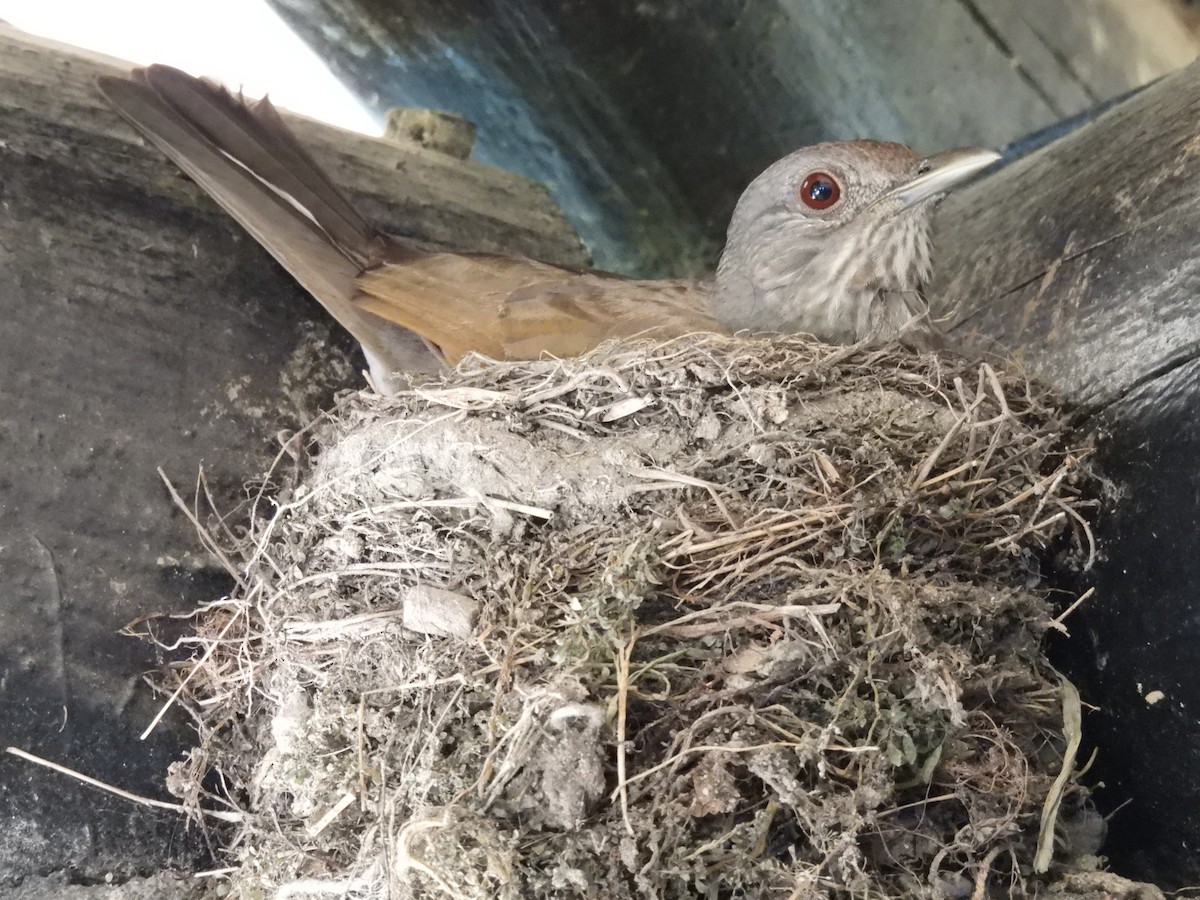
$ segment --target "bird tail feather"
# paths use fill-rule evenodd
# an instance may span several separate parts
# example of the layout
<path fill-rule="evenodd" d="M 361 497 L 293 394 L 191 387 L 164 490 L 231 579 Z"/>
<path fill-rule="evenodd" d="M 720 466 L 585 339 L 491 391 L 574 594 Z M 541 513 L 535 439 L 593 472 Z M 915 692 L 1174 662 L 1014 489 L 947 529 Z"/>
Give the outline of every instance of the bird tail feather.
<path fill-rule="evenodd" d="M 363 345 L 378 383 L 398 370 L 429 369 L 429 353 L 415 335 L 385 323 L 351 303 L 358 292 L 355 280 L 373 261 L 379 235 L 353 208 L 297 140 L 267 98 L 248 104 L 221 87 L 166 66 L 156 65 L 134 71 L 128 78 L 102 76 L 98 86 L 110 104 L 146 138 L 183 169 L 287 269 Z"/>

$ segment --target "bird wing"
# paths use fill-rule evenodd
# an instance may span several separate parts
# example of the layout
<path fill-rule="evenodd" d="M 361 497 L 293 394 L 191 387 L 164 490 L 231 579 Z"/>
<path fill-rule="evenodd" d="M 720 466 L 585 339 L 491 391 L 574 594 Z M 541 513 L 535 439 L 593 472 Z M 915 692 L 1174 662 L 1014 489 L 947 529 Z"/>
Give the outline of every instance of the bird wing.
<path fill-rule="evenodd" d="M 609 339 L 648 336 L 667 338 L 698 332 L 729 332 L 708 311 L 708 286 L 694 281 L 634 280 L 600 272 L 566 269 L 527 259 L 488 254 L 432 252 L 421 258 L 382 264 L 365 272 L 357 281 L 362 293 L 354 305 L 426 336 L 452 362 L 473 351 L 498 359 L 532 359 L 544 355 L 562 357 L 578 355 Z"/>

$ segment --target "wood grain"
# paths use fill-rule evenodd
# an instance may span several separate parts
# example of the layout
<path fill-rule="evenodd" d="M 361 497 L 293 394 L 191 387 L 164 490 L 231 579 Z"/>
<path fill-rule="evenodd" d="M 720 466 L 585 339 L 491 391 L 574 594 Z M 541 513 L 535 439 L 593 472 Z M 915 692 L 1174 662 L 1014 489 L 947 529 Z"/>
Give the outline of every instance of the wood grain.
<path fill-rule="evenodd" d="M 944 307 L 954 307 L 954 332 L 974 349 L 1005 348 L 1077 402 L 1103 406 L 1151 377 L 1200 354 L 1200 262 L 1195 247 L 1200 228 L 1200 65 L 1195 64 L 1155 84 L 1084 127 L 945 200 L 937 216 L 935 277 L 931 292 Z"/>
<path fill-rule="evenodd" d="M 384 140 L 343 130 L 290 113 L 284 116 L 335 182 L 349 193 L 358 207 L 385 229 L 443 246 L 518 253 L 557 263 L 579 266 L 586 261 L 585 251 L 544 188 L 509 172 L 427 149 L 414 142 Z M 166 199 L 193 208 L 212 209 L 210 202 L 109 108 L 94 86 L 97 75 L 127 73 L 132 66 L 112 58 L 66 46 L 0 24 L 0 113 L 6 118 L 3 151 L 70 163 L 112 179 L 126 178 L 137 190 L 149 182 Z"/>

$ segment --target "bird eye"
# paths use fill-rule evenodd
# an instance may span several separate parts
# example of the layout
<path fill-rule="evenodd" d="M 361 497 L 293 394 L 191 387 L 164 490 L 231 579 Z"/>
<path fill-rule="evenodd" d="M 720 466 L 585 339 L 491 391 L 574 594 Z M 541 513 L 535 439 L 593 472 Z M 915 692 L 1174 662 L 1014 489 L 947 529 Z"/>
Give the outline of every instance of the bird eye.
<path fill-rule="evenodd" d="M 836 180 L 827 173 L 818 171 L 811 173 L 805 178 L 798 191 L 798 197 L 804 204 L 813 209 L 820 210 L 828 209 L 840 200 L 840 188 Z"/>

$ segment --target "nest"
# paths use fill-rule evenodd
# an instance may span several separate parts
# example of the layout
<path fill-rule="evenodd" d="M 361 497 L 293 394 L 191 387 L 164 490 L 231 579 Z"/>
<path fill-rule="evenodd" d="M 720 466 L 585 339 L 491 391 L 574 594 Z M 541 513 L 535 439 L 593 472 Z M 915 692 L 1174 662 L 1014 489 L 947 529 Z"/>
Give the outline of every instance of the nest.
<path fill-rule="evenodd" d="M 975 897 L 1051 887 L 1086 894 L 1101 832 L 1074 769 L 1079 697 L 1046 663 L 1039 641 L 1052 621 L 1038 571 L 1046 552 L 1087 560 L 1083 450 L 1068 445 L 1059 415 L 1042 390 L 987 365 L 897 350 L 829 347 L 798 338 L 755 341 L 709 337 L 603 349 L 580 359 L 512 363 L 469 360 L 451 377 L 391 399 L 359 392 L 291 444 L 295 461 L 257 489 L 244 529 L 227 516 L 206 537 L 237 579 L 236 593 L 195 613 L 197 659 L 170 677 L 200 725 L 201 745 L 173 773 L 174 790 L 193 804 L 232 804 L 243 816 L 229 840 L 233 896 L 528 898 Z"/>

